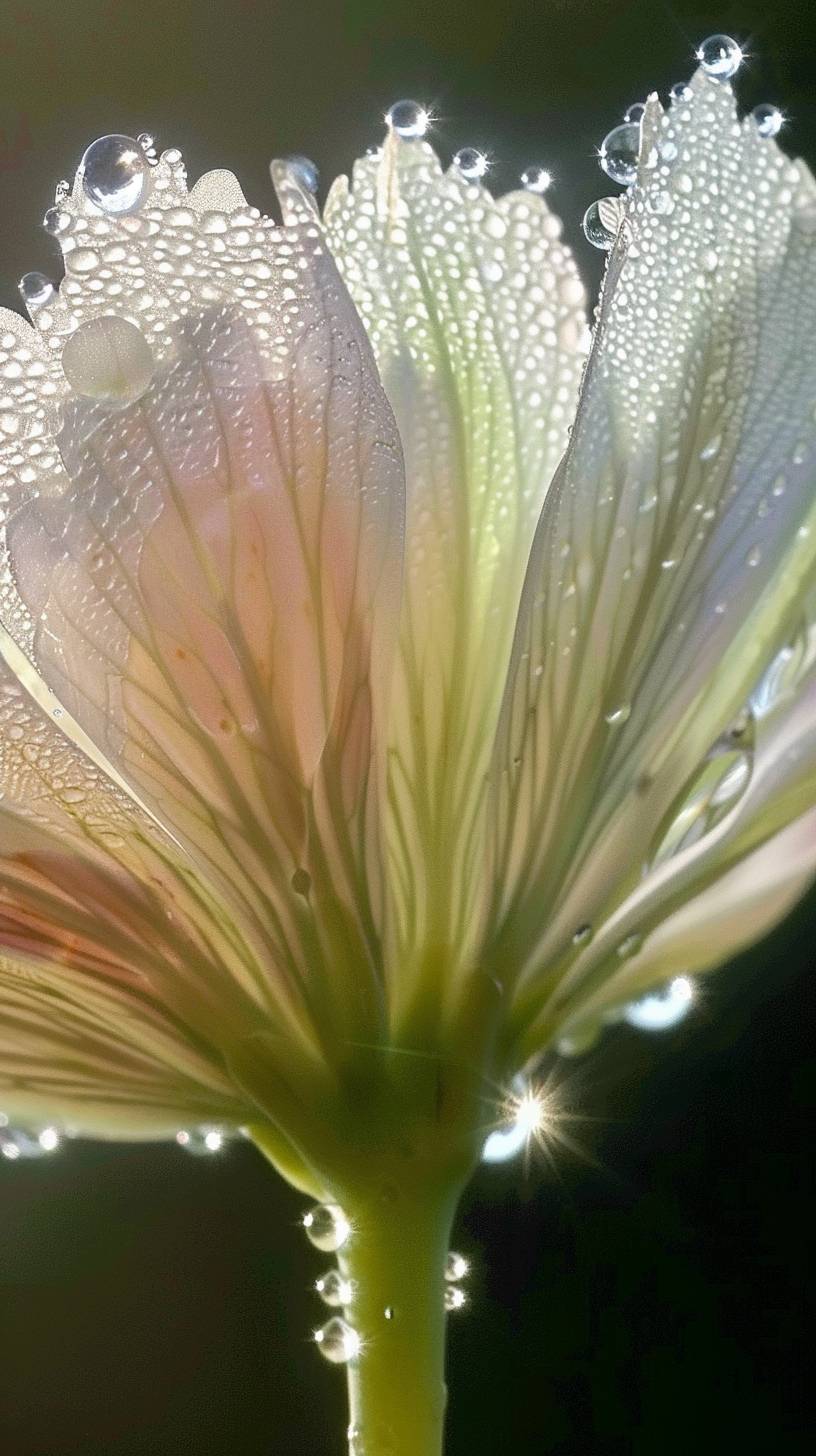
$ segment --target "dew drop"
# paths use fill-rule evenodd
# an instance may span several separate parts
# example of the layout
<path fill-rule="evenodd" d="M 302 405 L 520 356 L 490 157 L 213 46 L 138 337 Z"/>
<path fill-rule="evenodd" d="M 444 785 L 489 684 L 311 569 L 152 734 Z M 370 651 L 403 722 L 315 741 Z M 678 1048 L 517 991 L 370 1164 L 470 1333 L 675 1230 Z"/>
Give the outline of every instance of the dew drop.
<path fill-rule="evenodd" d="M 0 1125 L 0 1154 L 10 1161 L 36 1160 L 56 1151 L 60 1147 L 61 1139 L 59 1130 L 52 1125 L 44 1126 L 38 1131 L 5 1125 Z"/>
<path fill-rule="evenodd" d="M 609 726 L 621 726 L 627 722 L 631 713 L 631 705 L 627 703 L 622 703 L 612 709 L 604 715 L 605 721 Z"/>
<path fill-rule="evenodd" d="M 606 251 L 611 249 L 615 241 L 616 231 L 612 231 L 607 225 L 602 213 L 600 201 L 595 201 L 587 208 L 582 221 L 583 232 L 588 242 L 596 248 Z"/>
<path fill-rule="evenodd" d="M 710 439 L 699 452 L 699 458 L 703 463 L 716 458 L 720 451 L 722 446 L 722 436 L 719 434 Z"/>
<path fill-rule="evenodd" d="M 332 1363 L 339 1364 L 348 1363 L 359 1355 L 362 1343 L 357 1331 L 340 1317 L 333 1317 L 323 1326 L 314 1332 L 314 1340 L 323 1356 Z"/>
<path fill-rule="evenodd" d="M 324 1303 L 331 1307 L 346 1306 L 351 1303 L 354 1293 L 354 1286 L 352 1281 L 342 1276 L 338 1270 L 332 1269 L 315 1281 L 315 1289 Z"/>
<path fill-rule="evenodd" d="M 449 1312 L 463 1309 L 467 1303 L 467 1295 L 464 1290 L 455 1286 L 448 1286 L 444 1292 L 444 1309 Z"/>
<path fill-rule="evenodd" d="M 475 148 L 468 147 L 458 150 L 453 159 L 453 163 L 461 176 L 468 181 L 479 181 L 486 173 L 489 165 L 486 156 Z"/>
<path fill-rule="evenodd" d="M 521 181 L 524 189 L 533 193 L 542 194 L 552 185 L 552 175 L 546 168 L 535 166 L 526 169 L 521 175 Z"/>
<path fill-rule="evenodd" d="M 693 982 L 686 976 L 675 977 L 664 989 L 652 992 L 627 1006 L 623 1012 L 623 1020 L 637 1029 L 649 1031 L 667 1030 L 675 1025 L 685 1017 L 693 1004 L 694 994 Z"/>
<path fill-rule="evenodd" d="M 761 549 L 757 544 L 748 551 L 746 558 L 746 564 L 750 567 L 755 567 L 760 564 L 761 558 Z"/>
<path fill-rule="evenodd" d="M 312 194 L 317 192 L 319 184 L 319 170 L 315 162 L 302 154 L 292 154 L 281 159 L 288 171 L 305 190 Z"/>
<path fill-rule="evenodd" d="M 72 216 L 60 207 L 55 206 L 47 210 L 43 218 L 43 229 L 52 236 L 63 236 L 72 228 Z"/>
<path fill-rule="evenodd" d="M 751 114 L 759 135 L 764 138 L 772 138 L 778 135 L 784 125 L 784 117 L 781 111 L 771 103 L 764 103 L 755 107 Z"/>
<path fill-rule="evenodd" d="M 453 1283 L 459 1282 L 468 1275 L 470 1267 L 469 1262 L 460 1252 L 449 1251 L 446 1260 L 444 1276 L 446 1281 Z"/>
<path fill-rule="evenodd" d="M 688 82 L 682 81 L 674 84 L 670 89 L 669 97 L 672 102 L 678 104 L 688 102 L 692 99 L 693 93 L 691 86 Z"/>
<path fill-rule="evenodd" d="M 155 364 L 149 344 L 136 325 L 117 315 L 104 315 L 84 322 L 66 341 L 62 354 L 62 367 L 69 385 L 79 394 L 91 398 L 127 402 L 137 399 L 147 388 L 152 380 Z"/>
<path fill-rule="evenodd" d="M 733 38 L 722 34 L 715 34 L 704 40 L 697 48 L 696 56 L 702 68 L 707 75 L 718 80 L 729 80 L 736 74 L 744 57 L 740 46 Z"/>
<path fill-rule="evenodd" d="M 705 273 L 713 273 L 717 268 L 719 264 L 719 254 L 712 248 L 704 249 L 700 257 L 700 266 Z"/>
<path fill-rule="evenodd" d="M 617 949 L 617 954 L 620 959 L 628 959 L 633 957 L 640 951 L 643 941 L 643 937 L 637 933 L 632 933 L 623 940 L 619 945 Z"/>
<path fill-rule="evenodd" d="M 79 173 L 84 191 L 89 200 L 102 211 L 118 215 L 130 214 L 144 202 L 150 185 L 149 165 L 142 148 L 135 139 L 120 134 L 113 134 L 97 139 L 86 149 L 80 164 Z"/>
<path fill-rule="evenodd" d="M 218 1126 L 210 1125 L 204 1125 L 187 1129 L 181 1129 L 176 1135 L 176 1142 L 183 1150 L 194 1156 L 202 1157 L 216 1154 L 222 1150 L 227 1140 L 224 1130 Z"/>
<path fill-rule="evenodd" d="M 385 116 L 386 123 L 395 134 L 407 141 L 424 137 L 430 125 L 430 117 L 426 109 L 414 100 L 401 100 L 392 104 Z"/>
<path fill-rule="evenodd" d="M 31 271 L 22 276 L 18 286 L 23 302 L 29 310 L 39 308 L 53 301 L 56 290 L 51 280 L 41 272 Z"/>
<path fill-rule="evenodd" d="M 624 113 L 623 119 L 624 123 L 639 124 L 644 116 L 646 108 L 644 102 L 638 102 L 631 105 Z"/>
<path fill-rule="evenodd" d="M 593 933 L 592 926 L 588 923 L 584 923 L 577 928 L 573 934 L 572 939 L 572 943 L 577 946 L 582 946 L 587 944 L 591 941 Z"/>
<path fill-rule="evenodd" d="M 302 1224 L 307 1237 L 313 1246 L 325 1252 L 335 1252 L 345 1244 L 350 1234 L 350 1225 L 343 1211 L 337 1204 L 315 1204 L 303 1215 Z"/>
<path fill-rule="evenodd" d="M 154 135 L 148 132 L 143 132 L 137 136 L 136 141 L 150 164 L 155 164 L 157 159 L 157 155 Z"/>
<path fill-rule="evenodd" d="M 636 181 L 641 135 L 640 124 L 625 122 L 611 130 L 603 140 L 599 153 L 599 160 L 602 168 L 612 180 L 621 185 L 628 187 Z"/>

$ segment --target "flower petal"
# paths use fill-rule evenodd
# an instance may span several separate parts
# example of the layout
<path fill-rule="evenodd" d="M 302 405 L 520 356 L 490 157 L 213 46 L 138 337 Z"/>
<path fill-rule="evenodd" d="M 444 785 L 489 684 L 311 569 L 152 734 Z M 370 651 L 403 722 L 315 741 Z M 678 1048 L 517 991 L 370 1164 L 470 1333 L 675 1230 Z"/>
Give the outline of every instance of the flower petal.
<path fill-rule="evenodd" d="M 520 988 L 512 1019 L 528 1054 L 566 1027 L 571 1031 L 638 996 L 674 973 L 714 969 L 771 928 L 805 891 L 816 873 L 816 667 L 812 660 L 802 680 L 756 723 L 747 783 L 729 802 L 729 811 L 699 835 L 677 839 L 674 847 L 645 865 L 640 883 L 591 934 L 580 936 L 559 964 Z M 687 825 L 686 804 L 681 805 L 680 818 Z"/>
<path fill-rule="evenodd" d="M 388 397 L 396 414 L 406 459 L 408 503 L 406 562 L 400 649 L 391 716 L 390 841 L 398 948 L 394 955 L 402 977 L 410 954 L 426 944 L 446 944 L 464 958 L 479 923 L 485 774 L 524 567 L 544 494 L 564 447 L 586 346 L 585 297 L 572 257 L 560 238 L 561 226 L 539 195 L 516 191 L 498 200 L 453 167 L 444 175 L 428 143 L 403 139 L 390 131 L 380 154 L 356 162 L 351 190 L 345 177 L 334 183 L 324 213 L 329 242 L 369 333 Z"/>
<path fill-rule="evenodd" d="M 666 117 L 653 97 L 644 118 L 640 171 L 612 257 L 570 449 L 544 507 L 528 572 L 493 773 L 496 840 L 494 915 L 499 927 L 492 955 L 529 972 L 557 961 L 579 929 L 600 922 L 635 883 L 644 854 L 668 808 L 738 712 L 770 657 L 789 632 L 816 563 L 814 380 L 816 376 L 816 188 L 808 172 L 759 135 L 751 116 L 738 123 L 731 88 L 698 73 L 691 82 L 691 100 L 675 102 Z"/>
<path fill-rule="evenodd" d="M 16 586 L 31 620 L 30 644 L 39 672 L 128 784 L 232 899 L 249 898 L 253 915 L 268 926 L 273 959 L 293 981 L 319 980 L 331 998 L 375 1002 L 379 903 L 375 808 L 389 629 L 395 616 L 401 561 L 401 463 L 393 422 L 356 316 L 312 223 L 280 230 L 247 209 L 215 214 L 212 190 L 198 184 L 181 208 L 171 189 L 139 218 L 107 218 L 107 255 L 84 256 L 77 237 L 83 217 L 79 191 L 66 258 L 67 276 L 50 323 L 51 339 L 74 324 L 62 359 L 69 377 L 89 398 L 63 398 L 59 447 L 63 467 L 36 497 L 18 500 L 7 533 Z M 120 345 L 121 323 L 140 325 L 153 353 L 153 382 L 141 385 L 141 345 Z M 99 398 L 100 380 L 112 379 L 120 398 Z M 142 392 L 131 402 L 120 395 L 136 376 Z M 354 965 L 353 976 L 337 977 L 337 956 Z"/>
<path fill-rule="evenodd" d="M 89 986 L 87 978 L 65 966 L 0 956 L 0 1107 L 10 1120 L 33 1121 L 58 1117 L 74 1131 L 100 1137 L 132 1138 L 169 1136 L 185 1124 L 212 1122 L 243 1123 L 251 1112 L 217 1064 L 180 1039 L 171 1022 L 146 1000 L 141 1003 L 110 981 Z"/>

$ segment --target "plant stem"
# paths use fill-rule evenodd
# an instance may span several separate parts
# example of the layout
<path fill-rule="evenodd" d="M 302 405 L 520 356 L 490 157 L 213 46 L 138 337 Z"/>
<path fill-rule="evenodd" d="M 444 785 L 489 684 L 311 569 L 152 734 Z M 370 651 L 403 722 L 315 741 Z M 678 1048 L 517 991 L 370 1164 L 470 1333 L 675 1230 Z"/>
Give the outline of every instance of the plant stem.
<path fill-rule="evenodd" d="M 347 1207 L 353 1232 L 340 1258 L 341 1270 L 354 1283 L 354 1297 L 346 1315 L 362 1340 L 360 1352 L 348 1367 L 350 1414 L 350 1456 L 441 1456 L 447 1394 L 444 1376 L 445 1341 L 444 1276 L 451 1228 L 460 1189 L 389 1189 L 390 1198 Z"/>

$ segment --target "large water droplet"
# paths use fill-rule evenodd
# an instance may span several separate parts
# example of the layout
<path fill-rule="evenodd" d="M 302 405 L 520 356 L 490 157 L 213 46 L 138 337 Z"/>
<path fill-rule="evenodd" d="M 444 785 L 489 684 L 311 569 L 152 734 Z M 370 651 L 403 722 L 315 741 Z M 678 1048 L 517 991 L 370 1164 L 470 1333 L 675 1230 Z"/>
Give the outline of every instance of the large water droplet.
<path fill-rule="evenodd" d="M 10 1161 L 29 1160 L 40 1158 L 56 1151 L 60 1147 L 61 1137 L 58 1129 L 52 1125 L 44 1126 L 38 1131 L 23 1129 L 0 1124 L 0 1154 Z"/>
<path fill-rule="evenodd" d="M 65 234 L 71 229 L 73 222 L 71 214 L 59 207 L 55 206 L 48 209 L 44 215 L 42 224 L 45 231 L 52 236 L 61 236 Z"/>
<path fill-rule="evenodd" d="M 585 213 L 582 222 L 583 231 L 587 241 L 600 250 L 609 251 L 613 246 L 617 232 L 617 225 L 613 228 L 611 224 L 614 215 L 609 208 L 604 208 L 602 204 L 616 203 L 618 199 L 601 199 L 590 204 Z"/>
<path fill-rule="evenodd" d="M 386 114 L 386 122 L 390 129 L 403 139 L 410 140 L 424 137 L 430 124 L 430 116 L 426 109 L 414 100 L 401 100 L 393 103 Z"/>
<path fill-rule="evenodd" d="M 317 1248 L 325 1252 L 335 1252 L 345 1244 L 351 1231 L 349 1222 L 339 1205 L 326 1203 L 315 1205 L 303 1215 L 302 1225 L 310 1242 Z"/>
<path fill-rule="evenodd" d="M 640 1030 L 653 1031 L 667 1030 L 678 1023 L 688 1014 L 694 999 L 694 984 L 687 976 L 679 976 L 672 979 L 664 989 L 652 992 L 627 1006 L 622 1013 L 622 1019 L 630 1025 Z"/>
<path fill-rule="evenodd" d="M 190 1128 L 181 1129 L 176 1135 L 176 1143 L 185 1151 L 194 1156 L 207 1156 L 216 1154 L 222 1150 L 227 1139 L 224 1129 L 214 1125 L 203 1125 Z"/>
<path fill-rule="evenodd" d="M 111 315 L 105 315 L 86 321 L 68 338 L 62 352 L 62 365 L 68 384 L 79 394 L 91 398 L 122 402 L 136 400 L 146 389 L 152 380 L 155 363 L 149 344 L 137 326 L 122 317 Z"/>
<path fill-rule="evenodd" d="M 778 135 L 784 124 L 784 115 L 775 105 L 768 103 L 764 103 L 755 107 L 751 114 L 759 134 L 762 138 L 772 138 Z"/>
<path fill-rule="evenodd" d="M 551 185 L 553 180 L 552 175 L 545 167 L 535 166 L 526 169 L 521 175 L 522 186 L 528 191 L 542 195 Z"/>
<path fill-rule="evenodd" d="M 486 156 L 475 148 L 467 147 L 458 150 L 453 159 L 453 163 L 462 177 L 469 181 L 477 181 L 485 175 L 489 165 Z"/>
<path fill-rule="evenodd" d="M 352 1281 L 346 1278 L 336 1269 L 331 1269 L 315 1281 L 315 1290 L 327 1305 L 333 1307 L 349 1305 L 353 1299 L 354 1291 L 354 1286 Z"/>
<path fill-rule="evenodd" d="M 611 130 L 603 140 L 599 153 L 600 165 L 612 180 L 624 186 L 629 186 L 636 182 L 641 133 L 639 124 L 625 122 Z"/>
<path fill-rule="evenodd" d="M 452 1250 L 447 1254 L 444 1276 L 446 1281 L 454 1283 L 461 1281 L 469 1272 L 470 1267 L 469 1262 L 461 1253 Z"/>
<path fill-rule="evenodd" d="M 150 168 L 143 149 L 135 139 L 120 134 L 113 134 L 97 139 L 84 152 L 79 171 L 84 192 L 91 202 L 104 212 L 120 215 L 128 214 L 140 206 L 145 199 L 150 185 Z"/>
<path fill-rule="evenodd" d="M 313 194 L 317 192 L 319 184 L 319 170 L 316 164 L 309 158 L 300 154 L 292 154 L 281 159 L 294 179 L 307 191 Z"/>
<path fill-rule="evenodd" d="M 360 1352 L 362 1342 L 357 1331 L 340 1317 L 333 1317 L 323 1326 L 314 1332 L 314 1339 L 323 1357 L 335 1364 L 343 1364 L 355 1359 Z"/>
<path fill-rule="evenodd" d="M 730 37 L 722 34 L 715 34 L 704 40 L 697 48 L 696 57 L 706 74 L 718 80 L 728 80 L 735 75 L 743 60 L 743 53 L 738 43 Z"/>
<path fill-rule="evenodd" d="M 56 290 L 51 280 L 41 272 L 32 271 L 25 274 L 21 279 L 18 286 L 24 304 L 30 310 L 40 308 L 54 300 Z"/>

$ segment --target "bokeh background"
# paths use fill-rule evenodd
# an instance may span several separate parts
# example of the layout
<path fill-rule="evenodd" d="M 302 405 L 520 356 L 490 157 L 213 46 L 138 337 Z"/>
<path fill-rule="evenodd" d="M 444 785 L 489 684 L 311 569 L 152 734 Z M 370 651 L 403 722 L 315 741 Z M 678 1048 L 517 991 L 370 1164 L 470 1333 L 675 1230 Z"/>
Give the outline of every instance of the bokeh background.
<path fill-rule="evenodd" d="M 498 1456 L 510 1451 L 559 1456 L 716 1452 L 805 1452 L 812 1306 L 807 1278 L 813 1194 L 811 1009 L 816 897 L 772 937 L 706 987 L 696 1011 L 678 1031 L 650 1038 L 616 1028 L 590 1058 L 560 1067 L 581 1153 L 480 1174 L 463 1208 L 456 1242 L 475 1262 L 470 1311 L 451 1322 L 449 1456 Z M 440 150 L 476 143 L 495 155 L 495 186 L 509 187 L 522 166 L 541 160 L 556 174 L 555 199 L 588 279 L 597 280 L 600 260 L 579 233 L 583 209 L 608 188 L 593 150 L 627 105 L 689 73 L 694 43 L 717 29 L 735 34 L 752 54 L 739 83 L 745 106 L 773 99 L 791 116 L 784 143 L 816 163 L 816 55 L 812 0 L 742 0 L 713 7 L 674 0 L 68 0 L 0 0 L 0 273 L 3 303 L 17 307 L 16 280 L 26 269 L 54 270 L 54 245 L 38 227 L 57 179 L 71 176 L 86 143 L 103 132 L 154 131 L 160 146 L 180 145 L 192 177 L 215 165 L 231 165 L 258 206 L 271 206 L 267 164 L 273 153 L 306 152 L 329 179 L 378 136 L 383 108 L 402 95 L 434 104 Z M 322 1265 L 296 1227 L 301 1203 L 243 1143 L 205 1161 L 172 1148 L 77 1144 L 38 1165 L 0 1165 L 0 1453 L 22 1456 L 344 1456 L 344 1379 L 323 1364 L 308 1337 L 321 1312 L 309 1286 Z"/>

